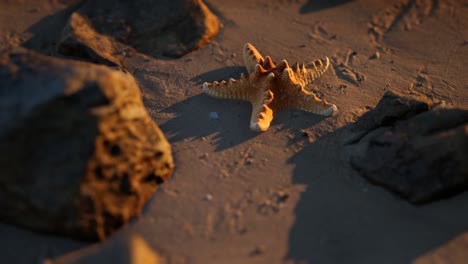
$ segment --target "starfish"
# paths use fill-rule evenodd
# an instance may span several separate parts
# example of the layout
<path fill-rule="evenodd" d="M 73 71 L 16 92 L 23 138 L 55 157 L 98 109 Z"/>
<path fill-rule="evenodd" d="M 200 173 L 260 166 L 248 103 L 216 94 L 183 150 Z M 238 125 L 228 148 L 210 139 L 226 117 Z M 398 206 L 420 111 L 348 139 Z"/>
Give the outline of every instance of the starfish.
<path fill-rule="evenodd" d="M 276 66 L 269 56 L 263 57 L 252 44 L 248 43 L 243 46 L 243 58 L 248 73 L 248 77 L 241 73 L 239 80 L 231 79 L 228 81 L 215 82 L 211 83 L 205 82 L 203 85 L 203 89 L 206 94 L 214 98 L 231 99 L 235 99 L 249 101 L 252 105 L 252 112 L 250 124 L 250 128 L 255 131 L 266 131 L 269 127 L 274 114 L 286 108 L 295 108 L 325 116 L 329 116 L 337 109 L 335 105 L 329 103 L 325 100 L 320 100 L 314 93 L 307 91 L 304 87 L 318 78 L 328 69 L 329 63 L 329 59 L 325 57 L 307 64 L 296 64 L 290 67 L 287 61 L 283 60 Z"/>

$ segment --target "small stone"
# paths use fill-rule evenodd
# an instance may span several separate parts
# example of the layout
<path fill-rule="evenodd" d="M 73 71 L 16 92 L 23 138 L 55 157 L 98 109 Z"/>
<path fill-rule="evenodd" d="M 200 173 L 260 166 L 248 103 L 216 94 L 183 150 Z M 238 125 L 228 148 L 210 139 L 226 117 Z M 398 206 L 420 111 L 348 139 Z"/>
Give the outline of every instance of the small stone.
<path fill-rule="evenodd" d="M 264 254 L 267 250 L 267 247 L 266 246 L 262 244 L 263 245 L 258 245 L 251 254 L 253 256 Z"/>
<path fill-rule="evenodd" d="M 211 120 L 219 120 L 219 116 L 217 112 L 210 112 L 210 113 L 209 115 Z"/>
<path fill-rule="evenodd" d="M 210 194 L 206 194 L 204 198 L 206 201 L 211 201 L 213 198 L 214 197 Z"/>
<path fill-rule="evenodd" d="M 239 234 L 243 235 L 247 233 L 248 232 L 248 228 L 246 227 L 244 227 L 239 230 Z"/>
<path fill-rule="evenodd" d="M 281 203 L 285 203 L 289 197 L 289 194 L 283 191 L 278 191 L 276 194 L 276 201 L 279 205 Z"/>
<path fill-rule="evenodd" d="M 380 54 L 378 51 L 376 52 L 368 58 L 372 60 L 379 59 L 381 55 Z"/>

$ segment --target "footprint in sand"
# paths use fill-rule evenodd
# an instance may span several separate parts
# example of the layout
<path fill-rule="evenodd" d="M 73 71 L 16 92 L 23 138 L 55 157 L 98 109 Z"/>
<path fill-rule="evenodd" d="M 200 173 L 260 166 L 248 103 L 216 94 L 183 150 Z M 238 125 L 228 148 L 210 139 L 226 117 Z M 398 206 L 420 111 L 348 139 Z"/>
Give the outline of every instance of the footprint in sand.
<path fill-rule="evenodd" d="M 456 1 L 444 0 L 402 0 L 393 2 L 374 14 L 368 24 L 368 35 L 372 43 L 383 50 L 389 49 L 382 44 L 386 34 L 394 30 L 411 30 L 416 25 L 421 24 L 426 17 L 432 16 L 441 9 L 445 9 L 451 12 L 456 8 Z"/>
<path fill-rule="evenodd" d="M 432 99 L 432 100 L 436 99 L 436 101 L 440 100 L 450 102 L 453 100 L 451 95 L 455 88 L 446 81 L 443 77 L 435 75 L 431 73 L 426 65 L 421 65 L 418 69 L 416 75 L 409 85 L 409 92 L 413 94 L 423 94 Z"/>
<path fill-rule="evenodd" d="M 317 22 L 312 26 L 311 30 L 308 34 L 309 39 L 317 42 L 318 43 L 328 43 L 331 41 L 336 39 L 336 34 L 331 34 L 327 29 L 322 22 Z"/>
<path fill-rule="evenodd" d="M 348 50 L 345 56 L 340 55 L 333 56 L 331 61 L 337 77 L 352 84 L 359 87 L 361 83 L 366 79 L 365 75 L 350 67 L 353 63 L 354 58 L 358 53 L 354 51 Z"/>

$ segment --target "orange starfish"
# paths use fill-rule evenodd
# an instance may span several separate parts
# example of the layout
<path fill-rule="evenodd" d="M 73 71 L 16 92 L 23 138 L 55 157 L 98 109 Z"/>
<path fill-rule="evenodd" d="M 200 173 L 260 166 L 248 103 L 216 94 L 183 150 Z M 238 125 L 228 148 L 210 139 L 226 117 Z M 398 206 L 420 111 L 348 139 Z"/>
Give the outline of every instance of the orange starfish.
<path fill-rule="evenodd" d="M 266 131 L 269 127 L 275 113 L 285 108 L 295 108 L 325 116 L 329 116 L 337 109 L 335 105 L 329 103 L 325 100 L 321 100 L 311 92 L 308 91 L 303 87 L 321 76 L 328 68 L 330 60 L 326 57 L 307 64 L 296 64 L 290 68 L 286 60 L 281 61 L 278 65 L 274 64 L 270 57 L 263 57 L 251 43 L 244 44 L 243 53 L 244 62 L 248 72 L 248 76 L 241 74 L 239 81 L 231 78 L 228 83 L 227 81 L 209 83 L 205 82 L 203 85 L 204 92 L 210 96 L 217 98 L 246 100 L 252 104 L 252 112 L 250 124 L 250 128 L 255 131 Z"/>

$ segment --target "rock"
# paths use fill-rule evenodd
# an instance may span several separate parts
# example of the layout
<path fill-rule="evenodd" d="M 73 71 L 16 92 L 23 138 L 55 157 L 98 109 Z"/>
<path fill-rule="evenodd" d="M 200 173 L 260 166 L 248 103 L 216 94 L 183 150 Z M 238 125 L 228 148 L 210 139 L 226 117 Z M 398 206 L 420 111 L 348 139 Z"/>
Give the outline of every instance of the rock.
<path fill-rule="evenodd" d="M 347 139 L 347 143 L 352 143 L 358 141 L 364 135 L 370 131 L 382 126 L 390 126 L 399 120 L 404 120 L 410 118 L 415 115 L 428 110 L 432 108 L 432 103 L 428 98 L 421 96 L 407 96 L 391 91 L 386 91 L 382 98 L 373 110 L 366 113 L 351 126 L 351 136 Z"/>
<path fill-rule="evenodd" d="M 401 97 L 394 93 L 390 96 L 384 96 L 375 109 L 365 114 L 351 127 L 351 131 L 358 132 L 361 136 L 350 146 L 350 157 L 351 165 L 363 176 L 372 182 L 385 187 L 399 194 L 413 203 L 419 204 L 431 201 L 439 198 L 453 195 L 468 188 L 468 110 L 439 107 L 428 111 L 429 104 L 424 100 Z M 384 110 L 384 106 L 387 110 L 387 115 Z"/>
<path fill-rule="evenodd" d="M 107 263 L 112 264 L 158 264 L 163 263 L 163 258 L 161 257 L 148 246 L 144 239 L 137 235 L 132 235 L 128 240 L 117 240 L 107 241 L 103 244 L 90 246 L 81 250 L 75 251 L 60 257 L 50 260 L 45 261 L 45 264 L 92 264 L 96 263 L 105 264 Z"/>
<path fill-rule="evenodd" d="M 206 201 L 211 201 L 213 198 L 214 197 L 210 194 L 206 194 L 204 198 Z"/>
<path fill-rule="evenodd" d="M 122 57 L 128 56 L 129 45 L 139 51 L 156 57 L 165 56 L 177 58 L 204 45 L 218 33 L 220 24 L 217 18 L 201 0 L 138 0 L 134 1 L 120 0 L 98 0 L 94 1 L 87 1 L 82 7 L 72 14 L 66 26 L 58 46 L 59 53 L 80 57 L 107 64 L 114 63 L 121 66 Z"/>
<path fill-rule="evenodd" d="M 65 55 L 81 58 L 94 62 L 110 66 L 124 66 L 123 59 L 123 52 L 126 52 L 131 48 L 114 39 L 110 36 L 103 34 L 97 32 L 87 17 L 75 12 L 71 14 L 69 21 L 64 30 L 64 32 L 58 46 L 58 52 Z"/>
<path fill-rule="evenodd" d="M 377 51 L 368 58 L 371 60 L 375 60 L 380 58 L 381 56 L 379 52 Z"/>
<path fill-rule="evenodd" d="M 171 149 L 163 134 L 147 113 L 143 105 L 139 89 L 132 76 L 106 67 L 82 62 L 50 58 L 20 49 L 0 51 L 0 154 L 0 169 L 0 220 L 35 230 L 70 236 L 74 238 L 90 240 L 104 239 L 140 213 L 145 203 L 160 184 L 169 178 L 173 169 Z"/>
<path fill-rule="evenodd" d="M 257 246 L 256 246 L 254 250 L 252 251 L 250 255 L 252 256 L 256 256 L 261 255 L 266 253 L 268 248 L 267 247 L 267 246 L 262 244 Z"/>
<path fill-rule="evenodd" d="M 454 239 L 441 246 L 433 251 L 426 254 L 414 260 L 411 264 L 463 264 L 467 262 L 468 256 L 468 232 L 465 232 Z"/>

